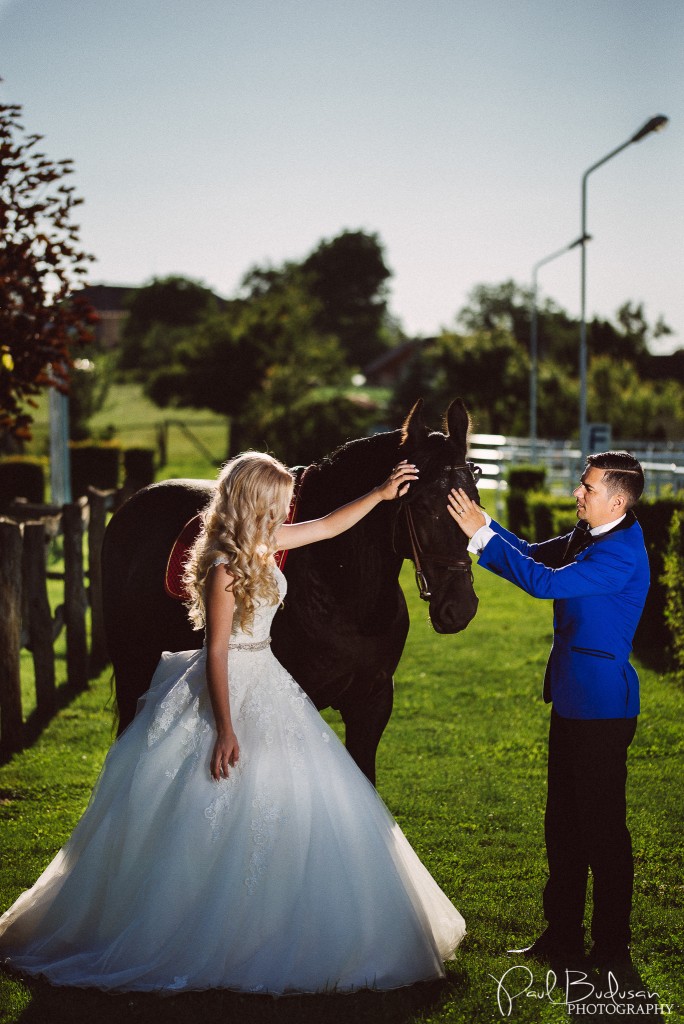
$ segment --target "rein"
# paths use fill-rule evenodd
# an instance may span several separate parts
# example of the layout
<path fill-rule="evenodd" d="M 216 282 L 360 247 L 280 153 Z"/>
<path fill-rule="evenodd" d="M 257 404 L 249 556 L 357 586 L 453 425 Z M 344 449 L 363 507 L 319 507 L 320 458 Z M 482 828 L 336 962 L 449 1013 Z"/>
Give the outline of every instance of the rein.
<path fill-rule="evenodd" d="M 414 521 L 411 502 L 403 499 L 394 523 L 392 547 L 396 554 L 395 537 L 396 525 L 402 512 L 405 513 L 408 533 L 415 570 L 415 576 L 420 598 L 428 602 L 432 595 L 426 574 L 423 568 L 424 563 L 428 561 L 433 565 L 440 565 L 451 571 L 468 572 L 472 581 L 472 564 L 469 554 L 463 559 L 455 559 L 433 552 L 427 551 L 421 547 Z M 474 482 L 481 476 L 481 468 L 469 462 L 461 466 L 446 467 L 451 473 L 469 470 Z"/>

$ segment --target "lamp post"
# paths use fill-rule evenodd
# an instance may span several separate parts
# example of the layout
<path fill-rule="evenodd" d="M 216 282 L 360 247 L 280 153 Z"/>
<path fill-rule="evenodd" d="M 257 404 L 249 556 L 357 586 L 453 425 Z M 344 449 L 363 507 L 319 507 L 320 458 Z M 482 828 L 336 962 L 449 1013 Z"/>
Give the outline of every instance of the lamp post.
<path fill-rule="evenodd" d="M 536 262 L 533 266 L 532 273 L 531 321 L 530 332 L 530 409 L 529 428 L 531 448 L 531 460 L 535 462 L 537 455 L 537 409 L 538 379 L 538 327 L 537 304 L 538 284 L 537 279 L 538 271 L 541 267 L 589 240 L 590 236 L 583 236 L 560 249 Z"/>
<path fill-rule="evenodd" d="M 580 393 L 579 428 L 582 466 L 588 453 L 587 418 L 587 350 L 586 327 L 586 242 L 588 238 L 587 231 L 587 180 L 590 174 L 633 143 L 638 142 L 646 136 L 665 127 L 669 119 L 663 115 L 657 115 L 644 124 L 633 136 L 588 168 L 582 176 L 581 189 L 581 306 L 579 363 Z"/>

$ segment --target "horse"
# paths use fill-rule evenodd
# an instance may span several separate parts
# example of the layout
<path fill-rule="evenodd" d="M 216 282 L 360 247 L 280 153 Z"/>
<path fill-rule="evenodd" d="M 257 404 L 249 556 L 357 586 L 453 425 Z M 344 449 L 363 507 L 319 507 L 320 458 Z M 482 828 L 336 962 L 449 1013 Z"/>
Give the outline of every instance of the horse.
<path fill-rule="evenodd" d="M 413 559 L 421 597 L 428 602 L 430 620 L 437 633 L 454 634 L 466 628 L 478 609 L 466 539 L 447 514 L 447 493 L 451 487 L 461 487 L 477 501 L 476 470 L 466 459 L 469 416 L 460 398 L 450 404 L 445 417 L 445 433 L 429 431 L 423 420 L 421 399 L 414 406 L 401 428 L 348 442 L 330 456 L 306 468 L 297 492 L 297 521 L 315 519 L 366 492 L 385 479 L 398 460 L 405 459 L 419 467 L 419 476 L 404 497 L 381 503 L 352 529 L 336 538 L 289 551 L 285 568 L 289 591 L 272 624 L 272 650 L 318 708 L 333 707 L 342 715 L 347 750 L 373 784 L 377 747 L 392 712 L 394 676 L 410 626 L 406 602 L 397 578 L 404 558 Z M 102 551 L 103 609 L 107 643 L 114 671 L 120 733 L 133 718 L 138 700 L 148 686 L 162 652 L 201 648 L 204 634 L 192 628 L 182 602 L 167 595 L 164 580 L 172 546 L 185 525 L 209 502 L 215 483 L 181 478 L 152 484 L 133 495 L 113 516 L 106 530 Z"/>

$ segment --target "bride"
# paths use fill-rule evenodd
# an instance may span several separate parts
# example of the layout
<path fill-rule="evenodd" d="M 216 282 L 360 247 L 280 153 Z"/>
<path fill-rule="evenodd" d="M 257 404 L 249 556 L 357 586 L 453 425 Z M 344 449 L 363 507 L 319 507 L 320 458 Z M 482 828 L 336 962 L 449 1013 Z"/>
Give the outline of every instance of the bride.
<path fill-rule="evenodd" d="M 444 976 L 443 961 L 451 956 L 465 933 L 465 922 L 419 860 L 378 795 L 310 701 L 269 650 L 269 625 L 286 592 L 286 580 L 274 562 L 273 553 L 335 536 L 354 525 L 382 500 L 400 497 L 418 475 L 414 466 L 401 462 L 382 486 L 317 521 L 284 525 L 293 487 L 290 471 L 268 455 L 249 452 L 225 465 L 186 570 L 190 617 L 207 632 L 204 649 L 164 654 L 132 723 L 111 748 L 89 804 L 67 843 L 33 886 L 0 919 L 0 962 L 15 970 L 44 977 L 55 984 L 117 991 L 226 989 L 273 994 L 393 988 Z"/>

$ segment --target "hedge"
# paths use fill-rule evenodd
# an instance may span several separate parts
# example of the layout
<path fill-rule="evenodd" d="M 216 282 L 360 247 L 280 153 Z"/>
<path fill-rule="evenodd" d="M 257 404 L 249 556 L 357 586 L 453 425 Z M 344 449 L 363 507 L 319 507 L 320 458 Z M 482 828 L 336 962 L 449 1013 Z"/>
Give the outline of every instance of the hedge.
<path fill-rule="evenodd" d="M 24 498 L 30 502 L 42 504 L 45 498 L 45 468 L 48 460 L 42 458 L 18 455 L 0 459 L 0 505 L 7 506 L 17 497 Z"/>
<path fill-rule="evenodd" d="M 533 524 L 530 516 L 528 502 L 531 493 L 542 491 L 546 478 L 546 468 L 539 465 L 522 464 L 509 467 L 506 474 L 508 489 L 506 497 L 507 523 L 509 530 L 515 534 L 529 540 L 534 540 Z"/>
<path fill-rule="evenodd" d="M 86 495 L 89 486 L 102 490 L 118 489 L 121 452 L 119 444 L 110 442 L 97 444 L 90 442 L 70 442 L 72 495 L 74 499 Z"/>
<path fill-rule="evenodd" d="M 139 447 L 126 449 L 123 454 L 125 477 L 125 485 L 133 489 L 141 488 L 155 481 L 155 449 Z"/>
<path fill-rule="evenodd" d="M 664 571 L 662 579 L 666 592 L 665 615 L 671 638 L 671 653 L 675 671 L 682 682 L 684 682 L 684 508 L 673 514 L 670 528 L 669 541 L 664 561 Z"/>
<path fill-rule="evenodd" d="M 531 536 L 534 542 L 541 542 L 557 536 L 561 536 L 571 531 L 576 523 L 576 501 L 573 497 L 554 496 L 542 493 L 533 493 L 528 496 L 527 504 L 529 520 L 531 524 Z"/>
<path fill-rule="evenodd" d="M 644 659 L 664 670 L 672 665 L 671 648 L 672 640 L 665 613 L 667 598 L 666 586 L 664 581 L 665 559 L 672 520 L 675 512 L 684 510 L 684 494 L 681 498 L 669 497 L 641 501 L 635 510 L 643 531 L 651 572 L 651 583 L 644 610 L 635 636 L 634 647 Z"/>

